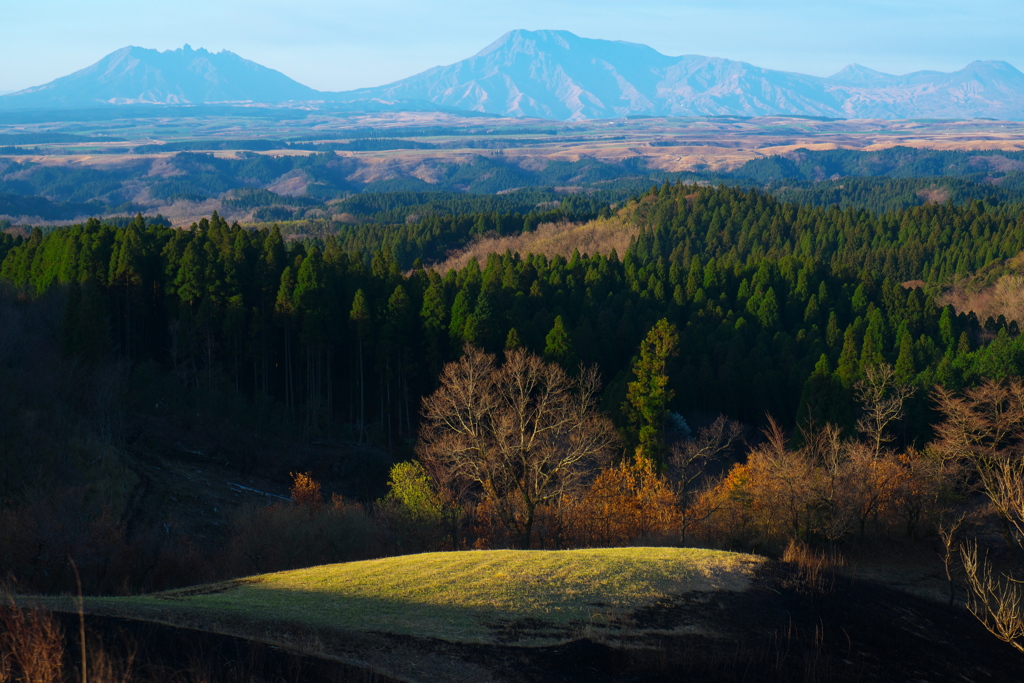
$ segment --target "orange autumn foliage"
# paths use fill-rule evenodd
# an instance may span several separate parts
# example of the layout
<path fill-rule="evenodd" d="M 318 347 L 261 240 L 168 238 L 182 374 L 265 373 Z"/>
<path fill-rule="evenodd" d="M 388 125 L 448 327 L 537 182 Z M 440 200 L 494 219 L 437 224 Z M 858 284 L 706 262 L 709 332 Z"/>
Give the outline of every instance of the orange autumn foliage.
<path fill-rule="evenodd" d="M 901 453 L 885 450 L 875 453 L 873 444 L 841 439 L 837 430 L 827 427 L 800 448 L 791 448 L 777 431 L 769 430 L 767 442 L 749 453 L 745 463 L 734 466 L 720 482 L 700 492 L 686 510 L 687 530 L 704 544 L 779 549 L 794 540 L 831 545 L 849 539 L 877 535 L 914 537 L 924 525 L 935 522 L 944 490 L 948 487 L 949 472 L 940 459 L 912 450 Z"/>
<path fill-rule="evenodd" d="M 293 482 L 290 489 L 291 498 L 298 506 L 315 510 L 319 509 L 323 502 L 323 497 L 320 483 L 311 477 L 311 473 L 293 473 L 291 475 Z"/>
<path fill-rule="evenodd" d="M 607 468 L 602 471 L 580 500 L 576 501 L 569 514 L 568 535 L 574 539 L 574 545 L 595 546 L 616 546 L 663 543 L 677 538 L 681 519 L 676 496 L 665 479 L 657 471 L 649 458 L 638 457 Z"/>

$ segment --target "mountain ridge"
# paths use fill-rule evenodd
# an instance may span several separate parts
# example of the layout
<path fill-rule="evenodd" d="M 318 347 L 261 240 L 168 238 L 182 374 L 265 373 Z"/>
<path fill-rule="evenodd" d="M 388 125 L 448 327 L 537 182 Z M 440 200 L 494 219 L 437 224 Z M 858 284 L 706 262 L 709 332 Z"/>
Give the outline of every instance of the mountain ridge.
<path fill-rule="evenodd" d="M 767 69 L 740 61 L 698 55 L 666 56 L 643 44 L 581 38 L 567 31 L 510 31 L 468 59 L 431 69 L 393 83 L 337 94 L 337 101 L 405 99 L 423 99 L 442 106 L 498 114 L 574 120 L 617 117 L 634 114 L 661 116 L 777 116 L 782 115 L 896 119 L 924 117 L 1024 119 L 1024 74 L 1002 61 L 975 61 L 956 72 L 921 71 L 895 76 L 854 64 L 827 78 Z"/>
<path fill-rule="evenodd" d="M 696 55 L 667 56 L 644 44 L 580 37 L 566 30 L 511 30 L 466 59 L 379 86 L 342 92 L 320 92 L 226 50 L 216 53 L 185 47 L 163 52 L 132 46 L 120 49 L 88 67 L 43 85 L 0 96 L 0 108 L 66 108 L 121 104 L 203 104 L 244 103 L 281 105 L 311 103 L 351 110 L 453 110 L 505 116 L 569 120 L 615 118 L 631 115 L 664 116 L 806 116 L 850 119 L 967 118 L 1024 119 L 1024 74 L 1005 61 L 977 60 L 954 72 L 920 71 L 895 76 L 854 63 L 827 78 L 764 68 L 742 61 Z"/>

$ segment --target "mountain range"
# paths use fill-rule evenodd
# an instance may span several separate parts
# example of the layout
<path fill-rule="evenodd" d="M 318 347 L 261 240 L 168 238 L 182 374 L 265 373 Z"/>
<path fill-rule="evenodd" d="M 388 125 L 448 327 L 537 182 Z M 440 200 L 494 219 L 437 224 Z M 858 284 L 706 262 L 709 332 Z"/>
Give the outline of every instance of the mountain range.
<path fill-rule="evenodd" d="M 633 115 L 664 116 L 804 116 L 859 119 L 964 118 L 1024 119 L 1024 74 L 1004 61 L 976 61 L 955 72 L 920 71 L 897 77 L 854 64 L 831 76 L 822 77 L 765 69 L 740 61 L 692 55 L 668 57 L 647 46 L 625 42 L 582 38 L 569 32 L 516 30 L 508 33 L 472 57 L 381 86 L 337 93 L 315 91 L 275 71 L 225 51 L 213 53 L 188 47 L 166 52 L 126 46 L 87 68 L 47 84 L 0 97 L 0 109 L 92 107 L 109 104 L 312 103 L 351 110 L 370 109 L 448 110 L 563 120 L 611 118 Z"/>

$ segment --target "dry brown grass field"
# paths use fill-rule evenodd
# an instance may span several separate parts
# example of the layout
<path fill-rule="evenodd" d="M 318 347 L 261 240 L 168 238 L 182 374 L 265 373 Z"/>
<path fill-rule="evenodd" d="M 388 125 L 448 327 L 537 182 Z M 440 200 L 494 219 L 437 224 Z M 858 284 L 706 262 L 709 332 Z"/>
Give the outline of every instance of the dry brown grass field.
<path fill-rule="evenodd" d="M 442 274 L 453 268 L 462 269 L 473 257 L 481 264 L 485 263 L 489 254 L 496 253 L 543 254 L 549 258 L 558 255 L 568 258 L 577 250 L 581 255 L 610 254 L 613 248 L 620 256 L 624 254 L 636 232 L 636 226 L 622 220 L 618 216 L 584 223 L 572 223 L 566 222 L 542 224 L 533 232 L 503 237 L 490 237 L 477 240 L 466 249 L 433 266 Z"/>
<path fill-rule="evenodd" d="M 819 120 L 783 118 L 742 119 L 725 117 L 718 119 L 640 119 L 566 123 L 525 119 L 487 120 L 487 124 L 508 128 L 542 126 L 558 134 L 530 136 L 528 145 L 497 150 L 475 148 L 472 143 L 489 138 L 508 138 L 507 132 L 417 138 L 428 142 L 467 143 L 466 147 L 437 150 L 397 150 L 337 153 L 358 159 L 367 168 L 396 166 L 413 169 L 432 162 L 460 162 L 472 157 L 500 153 L 525 165 L 545 159 L 577 160 L 583 156 L 609 161 L 641 156 L 651 167 L 673 172 L 699 169 L 730 170 L 752 159 L 804 149 L 815 150 L 842 149 L 873 151 L 899 146 L 944 150 L 1024 150 L 1024 123 L 980 120 L 958 121 Z M 353 131 L 372 126 L 382 129 L 427 126 L 481 126 L 478 119 L 407 112 L 349 117 L 317 125 L 305 132 L 336 133 L 336 142 L 352 139 Z M 57 165 L 107 166 L 167 155 L 156 153 L 140 155 L 128 152 L 138 142 L 114 142 L 88 145 L 90 152 L 76 153 L 75 145 L 59 144 L 60 154 L 49 154 L 46 145 L 39 146 L 42 153 L 11 156 L 18 160 Z M 208 139 L 212 143 L 229 138 L 264 137 L 296 132 L 295 128 L 281 129 L 269 124 L 264 128 L 212 130 L 206 135 L 170 134 L 165 138 L 147 135 L 144 142 L 156 144 L 176 139 Z M 311 154 L 305 150 L 283 149 L 256 152 L 276 156 Z M 209 150 L 219 158 L 236 158 L 249 152 L 215 150 Z M 24 126 L 15 127 L 0 125 L 0 132 L 33 132 Z M 366 177 L 375 177 L 370 169 Z"/>

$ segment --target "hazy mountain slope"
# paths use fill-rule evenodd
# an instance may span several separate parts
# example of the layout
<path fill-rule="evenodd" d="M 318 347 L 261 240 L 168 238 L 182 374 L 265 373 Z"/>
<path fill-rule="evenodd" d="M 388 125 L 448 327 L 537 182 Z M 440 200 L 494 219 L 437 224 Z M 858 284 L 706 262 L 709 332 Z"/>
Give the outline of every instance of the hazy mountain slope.
<path fill-rule="evenodd" d="M 598 118 L 640 113 L 656 113 L 660 107 L 652 97 L 661 78 L 660 72 L 675 61 L 646 46 L 628 43 L 585 39 L 563 31 L 512 31 L 471 58 L 449 66 L 438 67 L 389 85 L 339 94 L 341 99 L 423 99 L 448 107 L 498 114 L 563 119 Z"/>
<path fill-rule="evenodd" d="M 514 116 L 533 116 L 571 120 L 641 114 L 683 116 L 731 115 L 752 116 L 794 115 L 845 118 L 984 117 L 1024 119 L 1024 74 L 1005 62 L 976 62 L 953 74 L 924 71 L 896 77 L 853 64 L 828 79 L 765 69 L 742 62 L 691 55 L 672 58 L 640 44 L 581 38 L 565 31 L 516 31 L 510 32 L 473 57 L 448 66 L 440 66 L 392 84 L 336 94 L 338 101 L 417 99 L 445 107 Z"/>
<path fill-rule="evenodd" d="M 901 76 L 892 76 L 854 65 L 827 79 L 831 91 L 845 100 L 842 107 L 845 116 L 852 118 L 990 118 L 1013 120 L 1024 120 L 1024 74 L 1008 63 L 1000 61 L 977 61 L 956 72 L 920 71 Z"/>
<path fill-rule="evenodd" d="M 204 49 L 194 50 L 187 45 L 182 48 L 166 52 L 130 46 L 112 53 L 89 67 L 41 86 L 31 88 L 0 97 L 0 108 L 72 108 L 111 104 L 155 103 L 164 104 L 190 104 L 248 101 L 266 103 L 319 99 L 320 93 L 293 80 L 281 73 L 240 57 L 229 51 L 211 53 Z"/>

